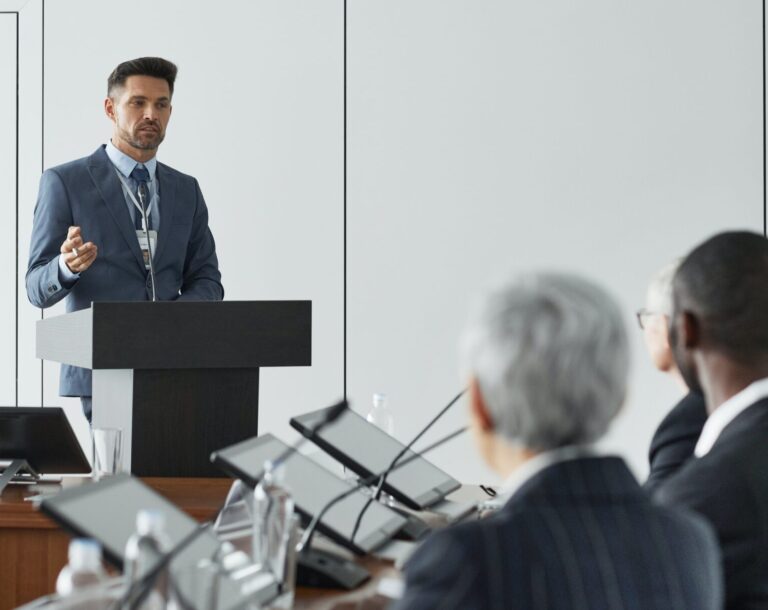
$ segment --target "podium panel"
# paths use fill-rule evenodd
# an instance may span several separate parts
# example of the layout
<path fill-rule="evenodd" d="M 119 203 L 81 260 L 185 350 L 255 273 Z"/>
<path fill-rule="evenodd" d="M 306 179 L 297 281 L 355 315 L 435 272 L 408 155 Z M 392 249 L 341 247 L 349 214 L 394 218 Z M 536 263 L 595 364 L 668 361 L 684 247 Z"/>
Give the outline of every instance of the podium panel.
<path fill-rule="evenodd" d="M 252 302 L 182 302 L 94 303 L 91 308 L 37 322 L 37 356 L 93 370 L 93 426 L 123 429 L 124 468 L 136 476 L 169 477 L 218 477 L 223 475 L 209 463 L 211 452 L 258 435 L 259 368 L 263 366 L 311 366 L 311 301 L 260 301 Z"/>
<path fill-rule="evenodd" d="M 175 477 L 220 477 L 225 475 L 209 461 L 213 451 L 258 435 L 258 406 L 259 368 L 244 369 L 214 369 L 136 370 L 133 376 L 134 398 L 131 472 L 140 477 L 168 476 Z M 147 446 L 157 448 L 152 451 L 144 451 Z"/>

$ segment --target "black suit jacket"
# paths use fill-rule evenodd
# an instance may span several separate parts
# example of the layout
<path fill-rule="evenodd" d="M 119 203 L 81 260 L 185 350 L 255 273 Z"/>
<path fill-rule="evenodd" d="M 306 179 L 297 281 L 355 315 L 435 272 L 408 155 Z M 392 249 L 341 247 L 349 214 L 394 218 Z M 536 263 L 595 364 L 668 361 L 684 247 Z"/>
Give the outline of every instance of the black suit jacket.
<path fill-rule="evenodd" d="M 572 610 L 714 610 L 722 607 L 722 586 L 717 545 L 709 526 L 691 514 L 653 505 L 619 457 L 586 457 L 552 464 L 528 480 L 496 515 L 485 520 L 469 522 L 437 532 L 427 539 L 405 566 L 406 592 L 396 606 L 397 610 L 461 609 Z"/>
<path fill-rule="evenodd" d="M 696 393 L 689 393 L 673 407 L 657 428 L 650 445 L 649 455 L 650 473 L 644 485 L 646 491 L 653 493 L 663 481 L 679 470 L 681 466 L 693 456 L 695 447 L 707 417 L 706 407 L 703 395 Z"/>
<path fill-rule="evenodd" d="M 715 529 L 722 549 L 725 578 L 726 608 L 739 610 L 768 609 L 768 398 L 753 405 L 736 417 L 722 432 L 712 449 L 703 457 L 689 461 L 674 475 L 665 481 L 658 490 L 657 497 L 662 503 L 693 509 L 708 519 Z"/>

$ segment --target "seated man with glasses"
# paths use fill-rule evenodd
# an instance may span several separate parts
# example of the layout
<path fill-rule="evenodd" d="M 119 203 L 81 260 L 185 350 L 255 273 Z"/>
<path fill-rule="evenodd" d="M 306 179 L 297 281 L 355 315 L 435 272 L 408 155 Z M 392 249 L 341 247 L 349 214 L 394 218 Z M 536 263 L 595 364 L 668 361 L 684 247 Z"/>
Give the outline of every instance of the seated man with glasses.
<path fill-rule="evenodd" d="M 652 439 L 649 452 L 650 473 L 644 485 L 645 489 L 651 493 L 668 477 L 692 456 L 707 415 L 703 396 L 696 392 L 690 392 L 674 360 L 669 340 L 669 322 L 672 312 L 672 281 L 679 264 L 679 260 L 666 265 L 655 274 L 649 284 L 646 297 L 646 307 L 637 312 L 637 319 L 644 336 L 645 344 L 653 365 L 660 371 L 668 374 L 686 394 L 669 412 L 659 425 Z"/>

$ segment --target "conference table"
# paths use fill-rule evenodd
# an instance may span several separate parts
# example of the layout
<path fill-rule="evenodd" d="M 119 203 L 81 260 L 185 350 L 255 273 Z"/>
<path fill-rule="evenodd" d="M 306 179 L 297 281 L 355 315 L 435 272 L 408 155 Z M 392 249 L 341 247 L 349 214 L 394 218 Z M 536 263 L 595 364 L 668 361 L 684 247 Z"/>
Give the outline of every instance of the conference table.
<path fill-rule="evenodd" d="M 33 502 L 26 499 L 38 492 L 26 485 L 10 485 L 0 496 L 0 610 L 8 610 L 54 592 L 57 575 L 67 561 L 67 552 L 70 536 L 46 516 L 35 508 Z M 144 478 L 144 482 L 178 506 L 192 517 L 201 522 L 212 518 L 223 503 L 232 481 L 225 478 Z M 295 608 L 302 610 L 323 610 L 333 607 L 338 602 L 364 598 L 374 593 L 378 579 L 386 575 L 397 574 L 391 563 L 369 557 L 361 560 L 374 576 L 370 582 L 354 592 L 336 590 L 301 588 L 297 590 Z M 88 484 L 89 479 L 66 479 L 61 486 Z"/>

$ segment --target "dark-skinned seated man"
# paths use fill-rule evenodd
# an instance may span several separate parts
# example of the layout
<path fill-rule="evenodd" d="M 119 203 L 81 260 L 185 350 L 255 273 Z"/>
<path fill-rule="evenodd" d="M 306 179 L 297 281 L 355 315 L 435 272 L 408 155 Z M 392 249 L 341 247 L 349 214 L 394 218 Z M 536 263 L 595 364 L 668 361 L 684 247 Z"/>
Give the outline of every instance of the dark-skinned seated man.
<path fill-rule="evenodd" d="M 665 505 L 691 509 L 702 515 L 714 526 L 722 550 L 725 581 L 726 607 L 730 610 L 768 609 L 768 241 L 761 235 L 745 232 L 729 232 L 717 235 L 695 248 L 681 264 L 673 279 L 673 310 L 670 339 L 677 364 L 690 390 L 703 392 L 709 413 L 691 458 L 659 486 L 656 498 Z"/>

